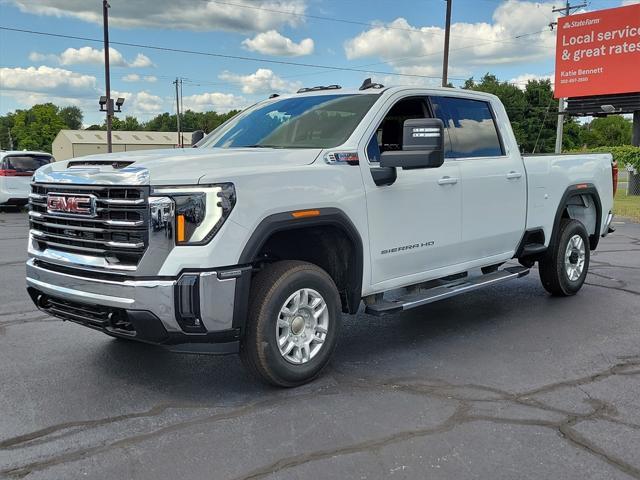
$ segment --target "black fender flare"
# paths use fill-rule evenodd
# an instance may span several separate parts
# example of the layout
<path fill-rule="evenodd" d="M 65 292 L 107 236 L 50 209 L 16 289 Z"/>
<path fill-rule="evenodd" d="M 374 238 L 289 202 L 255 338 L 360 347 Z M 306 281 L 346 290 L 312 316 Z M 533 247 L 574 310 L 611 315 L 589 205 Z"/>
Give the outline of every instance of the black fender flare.
<path fill-rule="evenodd" d="M 317 226 L 334 226 L 344 232 L 353 245 L 355 258 L 350 259 L 350 265 L 348 277 L 348 284 L 347 305 L 349 313 L 357 313 L 362 296 L 362 282 L 364 263 L 364 251 L 361 236 L 349 217 L 340 209 L 332 207 L 313 209 L 319 211 L 317 215 L 298 218 L 293 216 L 294 211 L 289 211 L 273 214 L 263 219 L 257 226 L 247 242 L 239 258 L 239 264 L 251 264 L 267 241 L 275 233 L 285 231 Z"/>
<path fill-rule="evenodd" d="M 553 229 L 551 233 L 549 245 L 555 244 L 558 234 L 559 227 L 563 212 L 567 205 L 570 197 L 583 195 L 588 195 L 593 198 L 596 208 L 596 225 L 594 234 L 589 235 L 590 250 L 595 250 L 599 242 L 602 219 L 602 205 L 599 194 L 595 186 L 590 183 L 582 183 L 569 186 L 565 191 L 558 205 L 553 225 Z"/>

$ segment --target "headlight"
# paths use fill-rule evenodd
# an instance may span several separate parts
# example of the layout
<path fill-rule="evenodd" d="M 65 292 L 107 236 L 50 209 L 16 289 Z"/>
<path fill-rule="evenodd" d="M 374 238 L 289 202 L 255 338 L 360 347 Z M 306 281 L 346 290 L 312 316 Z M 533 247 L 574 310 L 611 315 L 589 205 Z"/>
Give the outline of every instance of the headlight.
<path fill-rule="evenodd" d="M 236 202 L 235 189 L 232 183 L 196 186 L 192 187 L 178 187 L 154 188 L 152 196 L 163 195 L 171 198 L 175 204 L 175 237 L 177 245 L 202 245 L 210 241 L 220 229 L 231 212 Z"/>

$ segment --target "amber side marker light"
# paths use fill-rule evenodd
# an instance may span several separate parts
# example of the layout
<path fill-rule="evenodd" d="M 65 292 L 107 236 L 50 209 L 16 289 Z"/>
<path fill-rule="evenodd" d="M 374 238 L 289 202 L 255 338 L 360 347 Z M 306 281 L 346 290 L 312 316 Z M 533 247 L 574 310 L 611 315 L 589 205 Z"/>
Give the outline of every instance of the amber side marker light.
<path fill-rule="evenodd" d="M 303 218 L 319 216 L 321 211 L 317 210 L 302 210 L 300 211 L 292 212 L 291 215 L 295 218 Z"/>
<path fill-rule="evenodd" d="M 177 241 L 180 242 L 184 242 L 185 240 L 185 220 L 184 215 L 178 215 L 177 218 Z"/>
<path fill-rule="evenodd" d="M 588 184 L 584 183 L 586 184 L 579 184 L 575 187 L 578 189 L 584 189 L 588 188 Z"/>

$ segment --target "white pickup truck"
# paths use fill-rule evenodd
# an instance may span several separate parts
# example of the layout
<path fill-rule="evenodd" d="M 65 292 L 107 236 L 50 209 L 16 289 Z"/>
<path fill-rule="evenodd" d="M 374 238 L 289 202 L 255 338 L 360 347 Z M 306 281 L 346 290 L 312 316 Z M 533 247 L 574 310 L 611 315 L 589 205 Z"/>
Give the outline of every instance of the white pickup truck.
<path fill-rule="evenodd" d="M 614 184 L 612 158 L 607 154 L 521 156 L 503 106 L 496 96 L 465 90 L 391 87 L 365 82 L 359 90 L 342 90 L 337 86 L 317 87 L 286 96 L 274 96 L 243 111 L 201 140 L 194 148 L 90 156 L 46 165 L 35 172 L 30 199 L 27 286 L 34 303 L 43 311 L 117 337 L 162 345 L 175 351 L 198 353 L 239 353 L 251 371 L 270 384 L 296 386 L 314 378 L 328 362 L 339 337 L 342 313 L 355 314 L 363 304 L 367 314 L 380 315 L 397 312 L 525 275 L 537 261 L 543 286 L 553 295 L 565 296 L 577 293 L 586 278 L 590 253 L 610 230 Z"/>

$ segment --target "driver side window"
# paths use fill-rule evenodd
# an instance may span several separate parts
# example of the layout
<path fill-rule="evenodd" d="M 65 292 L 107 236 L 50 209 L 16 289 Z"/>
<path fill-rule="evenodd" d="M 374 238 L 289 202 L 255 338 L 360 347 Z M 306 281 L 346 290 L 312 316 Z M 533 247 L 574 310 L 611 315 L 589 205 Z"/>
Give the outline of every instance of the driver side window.
<path fill-rule="evenodd" d="M 386 151 L 395 151 L 402 150 L 403 134 L 403 128 L 405 120 L 412 119 L 429 118 L 430 116 L 425 98 L 421 97 L 410 97 L 399 100 L 388 112 L 372 137 L 367 147 L 367 155 L 370 162 L 380 162 L 380 154 Z"/>

